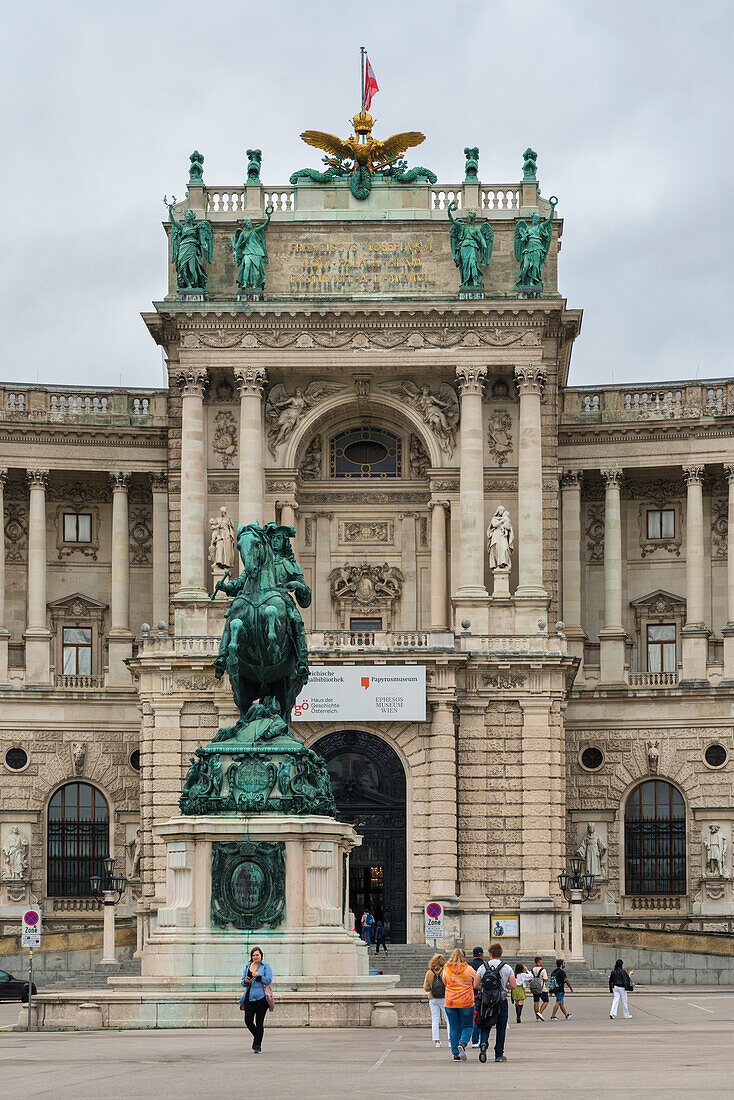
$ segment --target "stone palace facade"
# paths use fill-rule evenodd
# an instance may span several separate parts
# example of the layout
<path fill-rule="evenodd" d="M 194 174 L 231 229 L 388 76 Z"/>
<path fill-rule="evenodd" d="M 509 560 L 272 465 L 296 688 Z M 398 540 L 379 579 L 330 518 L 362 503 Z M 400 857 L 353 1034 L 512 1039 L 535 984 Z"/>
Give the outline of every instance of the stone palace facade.
<path fill-rule="evenodd" d="M 534 179 L 501 186 L 471 181 L 449 187 L 375 179 L 368 199 L 355 199 L 342 180 L 266 189 L 254 175 L 245 187 L 211 188 L 195 175 L 175 216 L 190 208 L 214 229 L 207 295 L 179 296 L 172 265 L 167 293 L 143 319 L 167 359 L 169 387 L 137 391 L 5 384 L 0 390 L 0 841 L 0 915 L 15 926 L 19 905 L 35 898 L 49 919 L 101 915 L 88 883 L 93 867 L 110 850 L 131 880 L 122 910 L 137 913 L 143 935 L 166 880 L 165 847 L 150 828 L 175 814 L 191 752 L 235 714 L 212 669 L 228 601 L 209 599 L 219 570 L 208 558 L 212 519 L 224 508 L 234 523 L 273 520 L 295 526 L 297 555 L 314 596 L 305 617 L 311 666 L 425 666 L 426 720 L 311 720 L 303 713 L 295 728 L 328 762 L 339 810 L 365 837 L 350 859 L 348 906 L 389 915 L 393 941 L 423 941 L 423 903 L 444 900 L 450 939 L 485 942 L 491 916 L 511 917 L 509 946 L 549 951 L 567 942 L 568 910 L 555 879 L 582 843 L 598 878 L 584 914 L 651 923 L 674 916 L 698 928 L 730 928 L 734 922 L 731 846 L 734 817 L 734 554 L 734 380 L 594 388 L 568 386 L 570 356 L 582 320 L 557 289 L 561 220 L 553 220 L 542 295 L 518 297 L 513 235 L 518 219 L 551 212 Z M 446 209 L 451 200 L 489 220 L 495 235 L 483 296 L 460 296 Z M 239 301 L 229 239 L 244 216 L 262 222 L 271 203 L 265 299 Z M 515 536 L 511 572 L 490 570 L 485 530 L 500 504 L 508 510 Z"/>

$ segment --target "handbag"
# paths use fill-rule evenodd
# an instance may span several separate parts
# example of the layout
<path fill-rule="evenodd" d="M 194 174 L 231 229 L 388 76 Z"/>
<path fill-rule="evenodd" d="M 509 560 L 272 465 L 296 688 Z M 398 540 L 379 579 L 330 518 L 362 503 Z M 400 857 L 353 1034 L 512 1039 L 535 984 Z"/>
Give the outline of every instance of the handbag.
<path fill-rule="evenodd" d="M 272 986 L 268 983 L 263 985 L 263 988 L 269 1011 L 274 1011 L 274 999 L 272 990 Z"/>

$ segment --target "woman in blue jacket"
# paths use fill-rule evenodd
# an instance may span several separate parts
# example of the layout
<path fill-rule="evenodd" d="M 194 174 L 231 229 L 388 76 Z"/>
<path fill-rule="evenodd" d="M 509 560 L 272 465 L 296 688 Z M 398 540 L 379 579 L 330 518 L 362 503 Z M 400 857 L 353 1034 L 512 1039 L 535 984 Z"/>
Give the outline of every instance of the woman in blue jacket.
<path fill-rule="evenodd" d="M 272 984 L 273 975 L 271 967 L 263 961 L 263 951 L 256 946 L 251 952 L 249 964 L 243 974 L 242 982 L 245 992 L 239 1003 L 244 1010 L 245 1024 L 253 1036 L 252 1049 L 254 1053 L 260 1054 L 264 1028 L 264 1020 L 268 1007 L 264 986 Z"/>

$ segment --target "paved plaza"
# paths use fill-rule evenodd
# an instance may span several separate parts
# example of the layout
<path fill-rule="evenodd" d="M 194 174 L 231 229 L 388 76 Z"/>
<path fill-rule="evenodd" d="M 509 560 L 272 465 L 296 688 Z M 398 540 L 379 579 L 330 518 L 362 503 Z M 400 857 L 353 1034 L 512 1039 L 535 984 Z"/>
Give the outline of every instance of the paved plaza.
<path fill-rule="evenodd" d="M 608 1019 L 609 998 L 598 995 L 569 996 L 567 1002 L 574 1015 L 570 1022 L 535 1024 L 531 1006 L 526 1006 L 527 1021 L 508 1027 L 505 1064 L 478 1064 L 476 1051 L 469 1051 L 467 1064 L 453 1062 L 446 1044 L 438 1051 L 431 1044 L 427 1010 L 425 1029 L 362 1030 L 271 1029 L 266 1032 L 263 1056 L 251 1054 L 247 1032 L 231 1029 L 72 1033 L 0 1033 L 0 1098 L 52 1097 L 56 1100 L 162 1100 L 167 1097 L 224 1100 L 242 1096 L 348 1098 L 454 1096 L 486 1087 L 496 1096 L 558 1092 L 587 1096 L 730 1095 L 734 1060 L 734 993 L 689 993 L 633 995 L 631 1021 Z M 17 1019 L 17 1006 L 1 1006 L 0 1027 Z"/>

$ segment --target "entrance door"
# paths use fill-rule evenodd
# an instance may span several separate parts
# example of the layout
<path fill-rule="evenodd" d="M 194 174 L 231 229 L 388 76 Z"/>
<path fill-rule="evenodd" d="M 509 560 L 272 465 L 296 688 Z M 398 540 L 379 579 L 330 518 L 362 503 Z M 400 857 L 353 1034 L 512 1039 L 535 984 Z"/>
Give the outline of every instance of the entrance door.
<path fill-rule="evenodd" d="M 353 825 L 363 837 L 363 844 L 350 854 L 349 907 L 359 922 L 364 911 L 368 906 L 376 920 L 380 918 L 389 922 L 389 935 L 393 942 L 406 942 L 406 793 L 405 774 L 399 758 L 392 748 L 379 738 L 361 731 L 345 730 L 326 736 L 312 746 L 326 761 L 340 818 Z"/>

